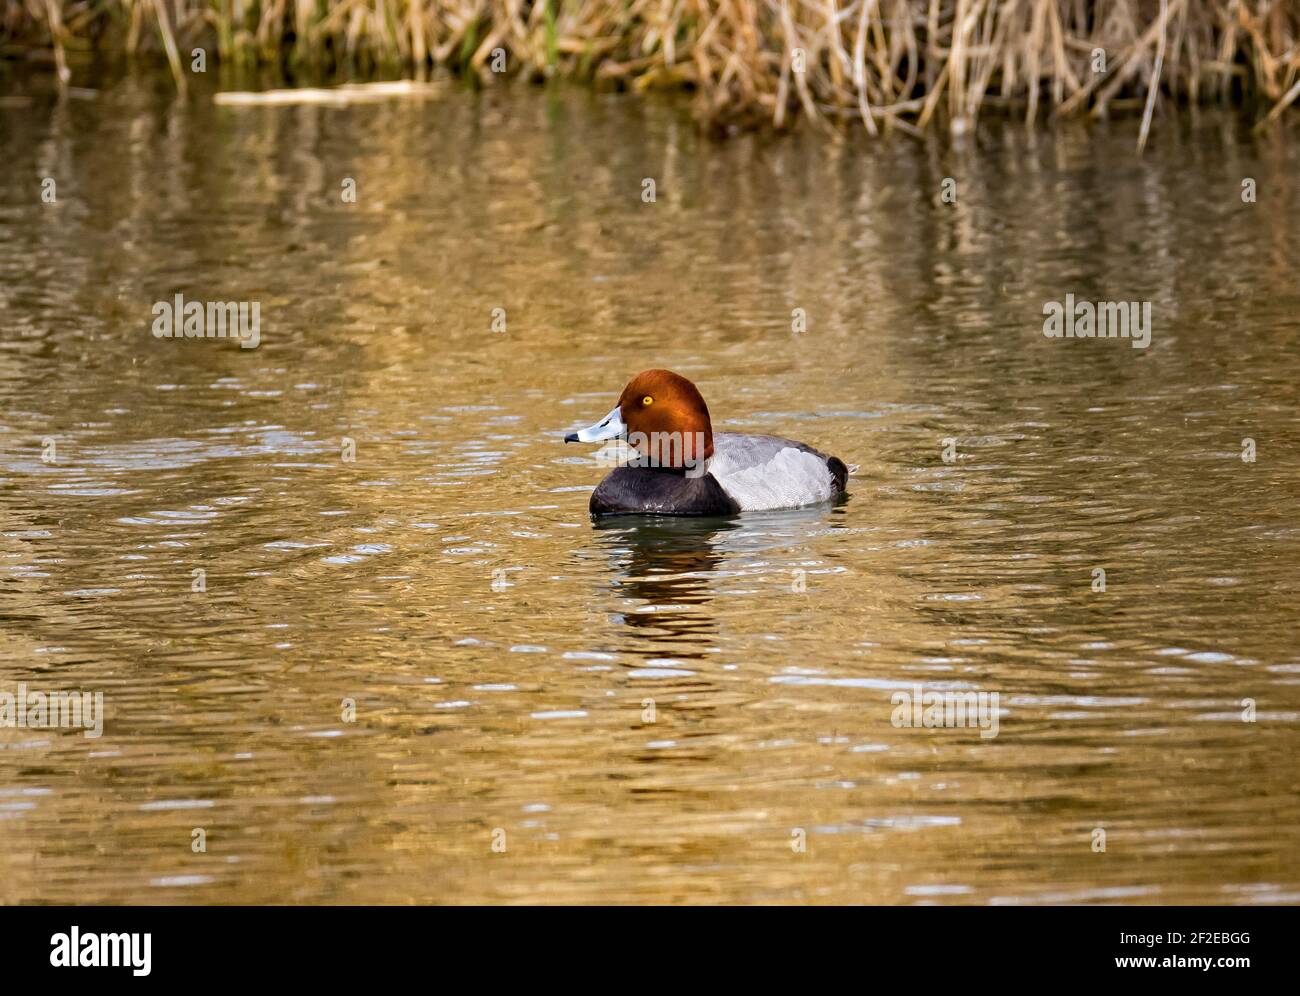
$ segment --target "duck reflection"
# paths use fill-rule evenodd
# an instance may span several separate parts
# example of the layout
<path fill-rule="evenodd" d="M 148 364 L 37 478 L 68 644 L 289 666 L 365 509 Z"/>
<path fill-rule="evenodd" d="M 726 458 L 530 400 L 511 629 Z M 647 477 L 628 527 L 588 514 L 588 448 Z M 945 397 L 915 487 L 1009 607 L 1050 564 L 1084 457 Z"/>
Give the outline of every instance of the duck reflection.
<path fill-rule="evenodd" d="M 719 620 L 726 617 L 728 596 L 736 596 L 735 579 L 770 572 L 776 552 L 804 542 L 811 533 L 830 525 L 830 509 L 814 508 L 726 519 L 631 516 L 595 520 L 593 538 L 608 562 L 624 608 L 616 617 L 628 646 L 630 678 L 635 696 L 650 694 L 661 703 L 671 703 L 672 722 L 667 722 L 651 737 L 659 743 L 636 750 L 635 759 L 658 771 L 667 766 L 692 766 L 712 758 L 718 750 L 719 715 L 732 714 L 742 695 L 705 660 L 711 657 L 716 666 Z M 682 792 L 677 781 L 630 786 L 636 798 L 647 800 Z M 663 658 L 687 663 L 687 667 L 672 666 Z"/>
<path fill-rule="evenodd" d="M 725 557 L 723 538 L 741 527 L 734 519 L 645 516 L 623 516 L 599 520 L 594 523 L 596 537 L 612 560 L 622 595 L 644 603 L 620 615 L 619 620 L 633 631 L 661 645 L 656 652 L 679 658 L 701 658 L 716 632 L 715 620 L 706 607 L 712 599 L 710 580 Z"/>
<path fill-rule="evenodd" d="M 651 641 L 653 654 L 688 659 L 702 658 L 714 643 L 717 617 L 710 604 L 718 593 L 718 579 L 745 571 L 755 557 L 765 561 L 776 550 L 802 541 L 810 531 L 831 526 L 832 509 L 820 507 L 759 514 L 738 518 L 623 516 L 594 520 L 595 538 L 609 558 L 621 595 L 643 604 L 628 607 L 617 619 L 632 632 Z M 772 568 L 769 564 L 757 569 L 764 572 Z"/>

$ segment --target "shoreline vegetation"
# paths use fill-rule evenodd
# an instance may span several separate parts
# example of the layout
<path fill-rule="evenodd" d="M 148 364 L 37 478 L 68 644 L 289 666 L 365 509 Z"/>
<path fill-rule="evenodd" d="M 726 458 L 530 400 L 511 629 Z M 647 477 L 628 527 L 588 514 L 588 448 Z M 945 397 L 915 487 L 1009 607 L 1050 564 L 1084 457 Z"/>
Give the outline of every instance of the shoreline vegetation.
<path fill-rule="evenodd" d="M 1300 0 L 295 0 L 0 0 L 0 65 L 5 58 L 50 59 L 63 86 L 70 78 L 69 61 L 96 51 L 165 59 L 181 91 L 198 57 L 238 67 L 277 66 L 292 72 L 400 73 L 424 80 L 437 69 L 488 82 L 499 73 L 541 79 L 557 76 L 637 91 L 663 89 L 692 91 L 696 116 L 708 128 L 790 127 L 800 118 L 825 126 L 919 134 L 936 126 L 962 133 L 987 111 L 1035 120 L 1071 116 L 1142 115 L 1138 146 L 1144 147 L 1160 97 L 1186 104 L 1229 103 L 1245 108 L 1263 128 L 1300 99 Z"/>

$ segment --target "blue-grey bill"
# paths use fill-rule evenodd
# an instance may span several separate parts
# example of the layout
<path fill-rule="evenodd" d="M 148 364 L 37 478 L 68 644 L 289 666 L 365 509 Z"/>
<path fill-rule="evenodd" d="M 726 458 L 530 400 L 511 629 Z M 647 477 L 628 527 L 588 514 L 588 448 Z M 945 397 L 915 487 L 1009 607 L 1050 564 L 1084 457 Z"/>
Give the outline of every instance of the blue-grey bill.
<path fill-rule="evenodd" d="M 575 433 L 568 434 L 565 438 L 565 442 L 594 442 L 622 437 L 626 431 L 626 426 L 621 417 L 620 409 L 617 405 L 609 414 L 596 423 Z"/>

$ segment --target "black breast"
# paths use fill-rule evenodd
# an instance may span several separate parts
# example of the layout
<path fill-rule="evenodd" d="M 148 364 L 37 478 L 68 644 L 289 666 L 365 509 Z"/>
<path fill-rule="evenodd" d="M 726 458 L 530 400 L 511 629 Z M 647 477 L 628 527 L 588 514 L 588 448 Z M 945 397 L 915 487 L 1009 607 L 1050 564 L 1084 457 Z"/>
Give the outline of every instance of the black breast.
<path fill-rule="evenodd" d="M 621 467 L 611 472 L 593 492 L 590 503 L 590 513 L 595 516 L 627 514 L 651 514 L 693 516 L 725 516 L 738 514 L 740 507 L 723 489 L 711 474 L 691 478 L 679 471 L 657 468 Z"/>

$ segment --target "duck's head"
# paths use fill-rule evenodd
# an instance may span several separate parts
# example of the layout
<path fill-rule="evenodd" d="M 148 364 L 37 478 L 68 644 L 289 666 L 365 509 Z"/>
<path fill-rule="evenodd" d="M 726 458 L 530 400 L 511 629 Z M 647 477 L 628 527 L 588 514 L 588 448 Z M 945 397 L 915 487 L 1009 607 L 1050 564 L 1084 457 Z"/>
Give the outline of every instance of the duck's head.
<path fill-rule="evenodd" d="M 565 437 L 565 442 L 593 442 L 622 437 L 652 466 L 679 468 L 702 467 L 704 461 L 713 455 L 713 438 L 709 412 L 702 396 L 694 384 L 683 376 L 667 370 L 653 369 L 640 372 L 626 385 L 615 408 L 605 417 L 593 425 Z"/>

